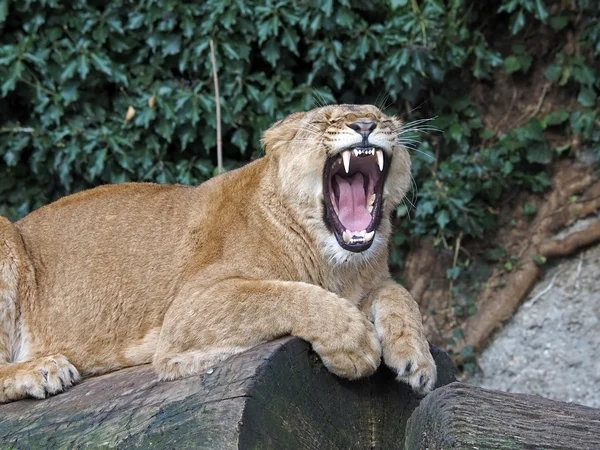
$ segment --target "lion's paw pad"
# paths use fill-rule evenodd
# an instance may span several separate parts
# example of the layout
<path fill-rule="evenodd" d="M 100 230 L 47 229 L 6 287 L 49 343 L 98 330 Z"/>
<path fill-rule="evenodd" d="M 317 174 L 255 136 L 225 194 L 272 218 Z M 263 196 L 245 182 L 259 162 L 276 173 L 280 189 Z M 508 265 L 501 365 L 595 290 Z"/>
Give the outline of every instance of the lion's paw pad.
<path fill-rule="evenodd" d="M 21 370 L 15 374 L 15 384 L 16 388 L 28 396 L 41 399 L 53 394 L 61 392 L 74 384 L 81 379 L 80 375 L 76 368 L 62 355 L 52 355 L 54 356 L 44 357 L 32 362 L 28 368 Z"/>
<path fill-rule="evenodd" d="M 406 383 L 410 385 L 414 391 L 420 394 L 427 394 L 434 388 L 437 376 L 437 372 L 434 360 L 427 347 L 427 351 L 416 350 L 413 345 L 397 346 L 398 350 L 396 348 L 384 350 L 384 360 L 389 367 L 396 371 L 398 380 Z"/>

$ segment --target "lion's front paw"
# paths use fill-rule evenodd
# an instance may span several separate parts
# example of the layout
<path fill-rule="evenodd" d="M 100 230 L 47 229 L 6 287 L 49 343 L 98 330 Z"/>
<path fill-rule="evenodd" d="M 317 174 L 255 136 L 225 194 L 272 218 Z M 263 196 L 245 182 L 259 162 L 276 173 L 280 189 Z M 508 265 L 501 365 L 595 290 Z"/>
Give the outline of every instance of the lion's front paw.
<path fill-rule="evenodd" d="M 349 379 L 355 379 L 371 375 L 377 370 L 381 360 L 381 346 L 373 324 L 358 310 L 352 307 L 356 311 L 351 311 L 343 325 L 330 326 L 328 330 L 312 340 L 313 349 L 318 353 L 327 369 L 338 376 Z"/>
<path fill-rule="evenodd" d="M 56 355 L 40 358 L 30 362 L 15 365 L 10 384 L 5 380 L 4 387 L 5 391 L 2 396 L 6 396 L 7 400 L 12 400 L 27 397 L 32 397 L 42 399 L 54 394 L 61 392 L 80 380 L 80 376 L 76 368 L 62 355 L 58 354 Z"/>
<path fill-rule="evenodd" d="M 416 393 L 426 394 L 434 388 L 437 376 L 436 366 L 433 358 L 429 350 L 429 345 L 425 338 L 405 337 L 398 337 L 394 340 L 393 336 L 391 340 L 384 340 L 383 347 L 383 356 L 385 364 L 394 370 L 397 374 L 397 379 L 410 385 Z"/>

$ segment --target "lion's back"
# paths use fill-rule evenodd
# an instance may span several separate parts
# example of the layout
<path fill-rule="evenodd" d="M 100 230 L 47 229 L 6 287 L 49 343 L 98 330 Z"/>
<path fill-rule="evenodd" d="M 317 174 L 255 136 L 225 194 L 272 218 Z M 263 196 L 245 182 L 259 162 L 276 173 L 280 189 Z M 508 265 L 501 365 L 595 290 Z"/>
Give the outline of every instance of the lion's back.
<path fill-rule="evenodd" d="M 53 343 L 54 348 L 49 350 L 67 354 L 86 371 L 86 367 L 105 366 L 112 354 L 110 349 L 117 350 L 126 342 L 135 341 L 151 328 L 159 327 L 177 283 L 178 272 L 184 264 L 186 256 L 186 228 L 188 224 L 189 202 L 194 200 L 194 189 L 189 187 L 129 183 L 121 185 L 104 186 L 63 198 L 32 213 L 15 224 L 21 235 L 35 271 L 36 291 L 30 301 L 20 305 L 30 321 L 29 327 L 39 337 Z M 77 352 L 63 346 L 78 341 Z M 50 331 L 53 336 L 39 336 Z"/>

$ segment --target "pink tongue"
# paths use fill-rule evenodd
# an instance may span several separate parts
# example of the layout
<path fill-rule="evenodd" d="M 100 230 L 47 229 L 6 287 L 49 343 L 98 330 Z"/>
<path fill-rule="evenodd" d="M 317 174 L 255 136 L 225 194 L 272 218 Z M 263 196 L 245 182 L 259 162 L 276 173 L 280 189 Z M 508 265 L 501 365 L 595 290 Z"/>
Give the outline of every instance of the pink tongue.
<path fill-rule="evenodd" d="M 371 216 L 366 207 L 366 194 L 364 188 L 364 182 L 362 173 L 358 172 L 351 178 L 343 178 L 339 176 L 335 177 L 339 187 L 338 216 L 340 221 L 345 228 L 350 231 L 358 231 L 365 230 L 371 221 Z"/>

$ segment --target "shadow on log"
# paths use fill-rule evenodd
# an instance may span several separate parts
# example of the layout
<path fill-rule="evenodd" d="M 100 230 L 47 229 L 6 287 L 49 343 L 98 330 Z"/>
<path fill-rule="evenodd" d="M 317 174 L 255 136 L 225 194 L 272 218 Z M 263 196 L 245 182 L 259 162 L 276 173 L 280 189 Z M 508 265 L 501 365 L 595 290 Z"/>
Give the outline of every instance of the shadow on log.
<path fill-rule="evenodd" d="M 484 450 L 554 449 L 559 450 L 600 450 L 600 410 L 579 405 L 551 400 L 537 396 L 489 390 L 457 382 L 435 391 L 425 398 L 411 416 L 406 428 L 407 432 L 405 450 L 477 449 Z"/>
<path fill-rule="evenodd" d="M 329 373 L 307 343 L 295 338 L 282 338 L 231 358 L 217 367 L 210 373 L 171 382 L 158 382 L 150 366 L 136 367 L 89 379 L 62 394 L 43 400 L 25 400 L 0 406 L 0 449 L 50 448 L 55 449 L 69 448 L 236 449 L 390 449 L 403 447 L 405 423 L 420 401 L 406 385 L 395 381 L 393 373 L 383 366 L 371 378 L 355 381 L 343 380 Z M 432 346 L 432 352 L 438 366 L 438 387 L 454 381 L 454 371 L 449 355 Z"/>

